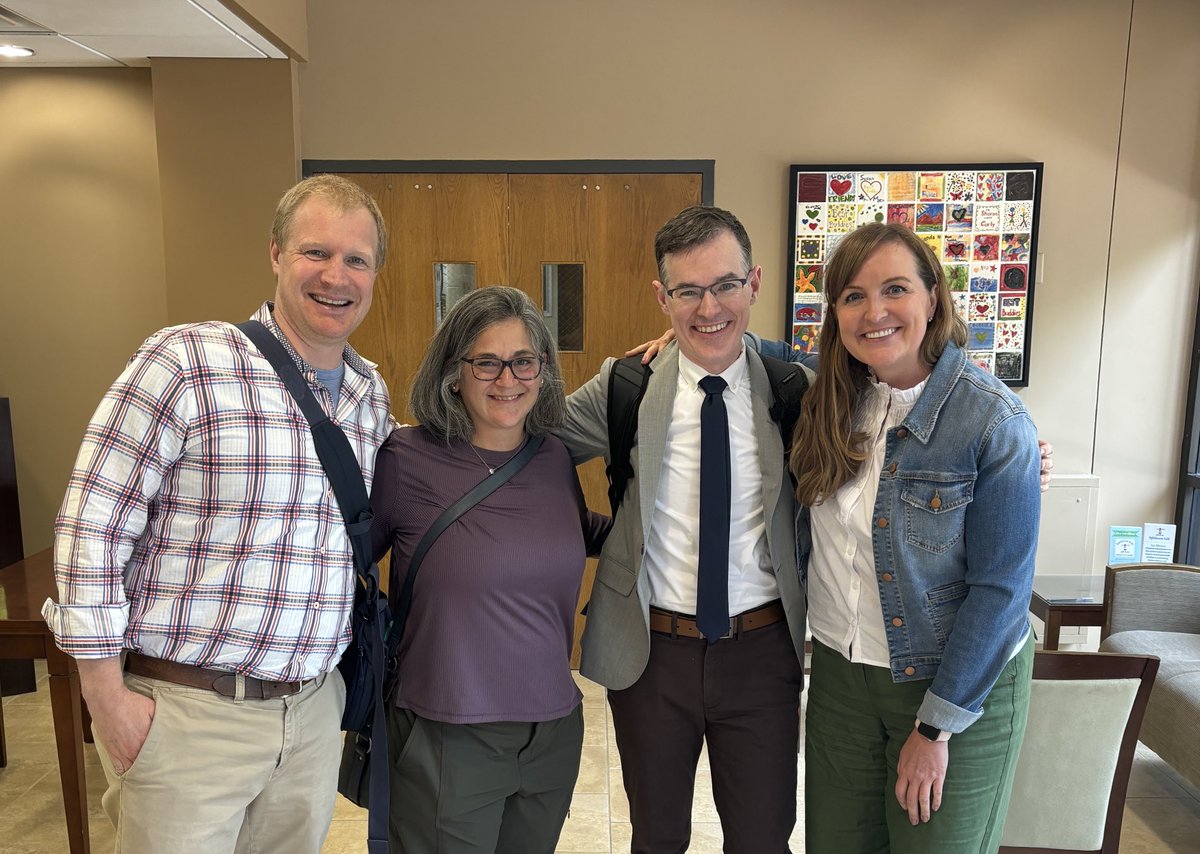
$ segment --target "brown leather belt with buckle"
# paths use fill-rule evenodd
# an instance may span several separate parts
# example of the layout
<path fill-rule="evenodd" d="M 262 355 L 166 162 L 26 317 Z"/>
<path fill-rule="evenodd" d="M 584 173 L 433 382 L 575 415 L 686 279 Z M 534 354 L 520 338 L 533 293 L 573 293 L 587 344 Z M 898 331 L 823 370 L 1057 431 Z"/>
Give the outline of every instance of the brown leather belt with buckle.
<path fill-rule="evenodd" d="M 730 618 L 730 629 L 722 638 L 737 638 L 745 633 L 772 625 L 785 619 L 785 612 L 780 601 L 776 600 L 765 605 Z M 698 627 L 694 616 L 677 613 L 651 607 L 649 615 L 649 627 L 652 631 L 677 637 L 702 638 L 702 634 Z"/>
<path fill-rule="evenodd" d="M 237 675 L 231 671 L 211 669 L 150 657 L 130 650 L 126 654 L 125 669 L 132 674 L 185 686 L 210 690 L 220 695 L 232 698 L 236 696 Z M 264 680 L 247 676 L 244 680 L 244 698 L 255 700 L 266 700 L 298 694 L 304 686 L 304 681 L 281 682 Z"/>

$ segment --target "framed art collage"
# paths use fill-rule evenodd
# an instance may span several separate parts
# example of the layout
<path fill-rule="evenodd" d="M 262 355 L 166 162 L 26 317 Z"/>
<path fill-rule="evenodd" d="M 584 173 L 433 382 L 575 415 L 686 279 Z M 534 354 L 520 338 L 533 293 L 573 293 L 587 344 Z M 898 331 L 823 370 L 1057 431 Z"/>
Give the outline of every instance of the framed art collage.
<path fill-rule="evenodd" d="M 898 222 L 915 231 L 941 260 L 956 309 L 968 326 L 967 354 L 976 363 L 1012 387 L 1028 385 L 1034 284 L 1036 280 L 1037 232 L 1043 163 L 1011 163 L 1005 164 L 818 166 L 792 165 L 789 174 L 789 240 L 787 261 L 791 346 L 807 352 L 818 352 L 820 328 L 825 316 L 824 268 L 843 236 L 869 222 Z"/>

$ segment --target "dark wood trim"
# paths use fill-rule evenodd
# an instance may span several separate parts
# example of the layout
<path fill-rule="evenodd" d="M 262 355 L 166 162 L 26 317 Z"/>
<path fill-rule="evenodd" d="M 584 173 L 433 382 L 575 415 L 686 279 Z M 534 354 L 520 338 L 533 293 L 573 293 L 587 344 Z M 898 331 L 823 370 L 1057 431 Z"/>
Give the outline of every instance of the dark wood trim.
<path fill-rule="evenodd" d="M 715 160 L 408 160 L 343 160 L 303 159 L 302 172 L 304 177 L 322 173 L 396 173 L 463 174 L 493 173 L 524 174 L 699 174 L 701 178 L 701 202 L 707 205 L 713 204 L 713 188 L 715 177 Z"/>

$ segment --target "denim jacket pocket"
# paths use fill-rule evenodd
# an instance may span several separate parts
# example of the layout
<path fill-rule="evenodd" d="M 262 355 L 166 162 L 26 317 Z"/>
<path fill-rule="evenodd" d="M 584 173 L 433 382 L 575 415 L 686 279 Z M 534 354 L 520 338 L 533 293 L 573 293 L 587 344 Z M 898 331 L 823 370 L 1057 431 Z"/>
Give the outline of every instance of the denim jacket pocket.
<path fill-rule="evenodd" d="M 941 481 L 918 479 L 905 479 L 901 486 L 900 498 L 904 505 L 905 529 L 905 539 L 908 544 L 935 554 L 942 554 L 951 548 L 961 537 L 964 527 L 966 506 L 972 501 L 974 480 Z"/>
<path fill-rule="evenodd" d="M 952 631 L 958 610 L 968 593 L 968 587 L 965 581 L 959 580 L 930 589 L 925 595 L 930 621 L 937 637 L 939 648 L 944 648 Z"/>

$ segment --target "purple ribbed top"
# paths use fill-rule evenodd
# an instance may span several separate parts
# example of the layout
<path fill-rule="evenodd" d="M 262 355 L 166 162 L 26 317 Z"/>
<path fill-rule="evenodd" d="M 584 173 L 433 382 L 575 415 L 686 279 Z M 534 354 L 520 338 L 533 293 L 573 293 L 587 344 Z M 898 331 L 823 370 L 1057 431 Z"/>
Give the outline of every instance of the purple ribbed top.
<path fill-rule="evenodd" d="M 589 513 L 567 451 L 559 440 L 548 435 L 539 451 L 519 473 L 448 527 L 426 554 L 415 585 L 412 607 L 400 649 L 400 681 L 395 703 L 428 719 L 454 723 L 552 720 L 570 712 L 582 698 L 568 670 L 575 614 L 587 546 L 603 529 L 608 518 Z M 371 498 L 375 519 L 372 537 L 376 557 L 391 549 L 390 592 L 399 593 L 413 549 L 437 516 L 489 474 L 469 445 L 459 440 L 448 446 L 422 428 L 398 428 L 388 438 L 378 454 Z M 488 465 L 498 467 L 513 454 L 476 449 Z"/>

